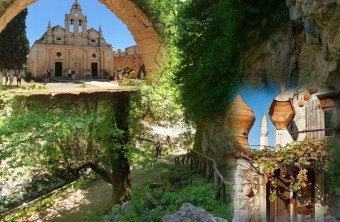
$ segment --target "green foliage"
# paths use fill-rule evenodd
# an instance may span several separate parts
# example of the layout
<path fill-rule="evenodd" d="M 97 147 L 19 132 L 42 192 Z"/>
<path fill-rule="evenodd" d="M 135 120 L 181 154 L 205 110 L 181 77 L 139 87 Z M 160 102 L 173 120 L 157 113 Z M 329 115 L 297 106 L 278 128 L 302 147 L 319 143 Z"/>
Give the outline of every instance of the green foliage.
<path fill-rule="evenodd" d="M 26 24 L 25 24 L 27 13 L 27 9 L 25 9 L 11 20 L 6 27 L 0 34 L 0 69 L 5 68 L 5 69 L 22 68 L 25 63 L 26 63 L 27 55 L 29 51 L 29 42 L 26 35 Z M 9 1 L 3 1 L 2 5 L 3 4 Z"/>
<path fill-rule="evenodd" d="M 174 32 L 175 27 L 173 22 L 178 14 L 178 8 L 185 4 L 185 1 L 181 0 L 133 0 L 143 11 L 151 20 L 157 26 L 155 26 L 159 34 L 165 38 L 165 41 L 168 41 L 168 39 Z"/>
<path fill-rule="evenodd" d="M 27 84 L 22 84 L 20 87 L 21 89 L 26 90 L 32 90 L 39 89 L 37 90 L 46 89 L 48 88 L 44 85 L 38 84 L 38 85 L 32 80 Z"/>
<path fill-rule="evenodd" d="M 333 141 L 328 148 L 329 156 L 329 160 L 325 167 L 326 171 L 326 178 L 325 183 L 330 192 L 340 197 L 340 149 L 339 142 L 337 142 Z"/>
<path fill-rule="evenodd" d="M 318 141 L 311 139 L 305 139 L 300 143 L 292 145 L 288 145 L 285 147 L 281 147 L 277 150 L 271 150 L 267 147 L 262 150 L 254 151 L 248 154 L 251 160 L 256 160 L 265 170 L 264 176 L 267 181 L 274 187 L 276 186 L 274 180 L 273 180 L 276 168 L 282 170 L 289 166 L 290 167 L 295 167 L 299 170 L 296 176 L 291 176 L 291 180 L 290 189 L 296 191 L 301 188 L 305 187 L 308 180 L 307 175 L 308 172 L 306 168 L 313 168 L 317 170 L 326 170 L 331 165 L 327 162 L 331 158 L 330 151 L 332 144 L 331 140 L 329 138 L 325 138 L 325 139 Z M 276 192 L 272 192 L 269 198 L 272 202 L 276 197 Z"/>
<path fill-rule="evenodd" d="M 136 4 L 149 16 L 164 39 L 164 43 L 167 47 L 167 56 L 168 60 L 164 66 L 168 66 L 170 75 L 176 84 L 173 88 L 177 93 L 173 99 L 184 107 L 186 121 L 194 121 L 211 116 L 225 110 L 242 80 L 242 56 L 246 49 L 251 45 L 267 39 L 288 17 L 288 8 L 285 1 L 261 0 L 254 1 L 250 0 L 227 0 L 223 1 L 215 0 L 153 0 L 149 1 L 143 0 L 135 0 Z"/>
<path fill-rule="evenodd" d="M 124 222 L 137 222 L 162 221 L 162 219 L 165 215 L 169 215 L 179 210 L 183 203 L 190 203 L 198 207 L 202 207 L 215 216 L 225 218 L 231 220 L 232 216 L 232 208 L 230 203 L 224 204 L 217 200 L 215 192 L 212 183 L 203 179 L 194 171 L 184 167 L 170 169 L 170 172 L 164 176 L 167 179 L 163 183 L 162 187 L 150 189 L 150 185 L 144 185 L 135 189 L 132 194 L 129 204 L 128 210 L 125 213 L 121 208 L 116 210 L 114 214 L 119 221 Z M 181 182 L 177 183 L 179 178 L 181 178 Z"/>
<path fill-rule="evenodd" d="M 131 147 L 126 154 L 127 159 L 128 158 L 131 165 L 134 164 L 138 165 L 138 166 L 143 168 L 153 166 L 153 165 L 156 161 L 156 158 L 154 150 L 156 150 L 152 147 L 149 147 L 145 149 L 137 149 L 131 146 Z"/>
<path fill-rule="evenodd" d="M 11 105 L 5 105 L 13 108 L 13 115 L 4 119 L 0 124 L 0 142 L 4 151 L 0 153 L 0 159 L 6 159 L 6 163 L 12 168 L 25 166 L 32 170 L 46 171 L 53 172 L 58 169 L 62 168 L 75 173 L 72 170 L 86 163 L 98 164 L 96 169 L 101 169 L 102 174 L 105 170 L 108 174 L 113 170 L 112 165 L 116 160 L 120 160 L 124 146 L 128 147 L 130 145 L 125 141 L 128 134 L 125 130 L 118 128 L 120 125 L 114 113 L 118 112 L 115 105 L 110 104 L 112 103 L 111 98 L 93 98 L 93 100 L 81 100 L 49 103 L 39 100 L 16 97 Z M 0 170 L 0 177 L 7 172 Z M 119 114 L 123 116 L 124 112 Z"/>
<path fill-rule="evenodd" d="M 246 44 L 252 43 L 251 44 L 257 43 L 255 42 L 269 39 L 271 34 L 284 22 L 287 22 L 289 17 L 289 13 L 287 5 L 285 1 L 265 0 L 244 0 L 243 2 L 244 6 L 245 22 L 243 27 L 245 31 L 246 35 Z"/>
<path fill-rule="evenodd" d="M 180 100 L 185 108 L 187 119 L 196 120 L 206 116 L 212 115 L 220 111 L 225 109 L 228 103 L 228 98 L 232 95 L 234 87 L 240 80 L 239 50 L 236 41 L 238 36 L 237 32 L 239 24 L 239 20 L 233 20 L 234 16 L 238 17 L 242 16 L 234 9 L 238 5 L 237 1 L 233 2 L 229 1 L 211 2 L 200 0 L 198 1 L 191 1 L 179 12 L 180 18 L 178 22 L 178 36 L 175 42 L 176 46 L 179 50 L 178 56 L 179 60 L 178 66 L 175 75 L 175 81 L 178 85 L 181 93 Z"/>
<path fill-rule="evenodd" d="M 87 213 L 85 217 L 85 221 L 88 222 L 94 222 L 103 221 L 103 216 L 104 218 L 105 211 L 101 209 L 95 209 L 93 210 L 92 210 L 88 212 Z"/>

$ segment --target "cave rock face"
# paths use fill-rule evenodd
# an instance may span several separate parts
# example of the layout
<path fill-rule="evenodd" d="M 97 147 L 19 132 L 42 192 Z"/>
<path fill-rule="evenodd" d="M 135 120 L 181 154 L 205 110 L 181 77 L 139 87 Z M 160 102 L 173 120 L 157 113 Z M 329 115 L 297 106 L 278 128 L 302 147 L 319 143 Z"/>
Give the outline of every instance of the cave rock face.
<path fill-rule="evenodd" d="M 272 84 L 277 85 L 284 85 L 291 84 L 300 85 L 308 83 L 320 83 L 335 88 L 340 88 L 340 0 L 288 0 L 287 3 L 290 13 L 290 21 L 278 28 L 276 32 L 266 41 L 259 44 L 255 44 L 249 49 L 245 55 L 245 73 L 247 85 L 254 85 L 267 86 Z"/>

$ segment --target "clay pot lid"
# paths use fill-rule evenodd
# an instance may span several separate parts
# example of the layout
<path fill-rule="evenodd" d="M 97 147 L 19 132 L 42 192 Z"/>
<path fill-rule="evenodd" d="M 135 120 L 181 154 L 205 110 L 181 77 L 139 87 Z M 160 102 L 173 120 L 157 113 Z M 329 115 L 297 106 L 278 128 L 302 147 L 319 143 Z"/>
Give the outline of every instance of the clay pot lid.
<path fill-rule="evenodd" d="M 317 93 L 318 91 L 318 89 L 316 88 L 311 87 L 309 90 L 309 94 Z"/>

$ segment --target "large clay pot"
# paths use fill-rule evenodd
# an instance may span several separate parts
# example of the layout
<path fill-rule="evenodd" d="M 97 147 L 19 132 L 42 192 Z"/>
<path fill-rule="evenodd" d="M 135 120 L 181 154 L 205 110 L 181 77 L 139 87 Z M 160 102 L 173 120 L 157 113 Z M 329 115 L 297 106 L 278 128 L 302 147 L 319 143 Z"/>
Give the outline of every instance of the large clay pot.
<path fill-rule="evenodd" d="M 249 132 L 253 125 L 255 121 L 255 116 L 253 112 L 240 96 L 238 95 L 232 103 L 230 108 L 229 115 L 229 122 L 231 130 L 231 134 L 235 137 L 237 141 L 244 149 L 249 150 L 250 150 L 248 142 L 248 136 Z"/>
<path fill-rule="evenodd" d="M 283 101 L 278 101 L 274 99 L 270 107 L 269 112 L 269 116 L 274 125 L 276 129 L 287 129 L 290 123 L 294 117 L 295 115 L 295 111 L 291 100 Z"/>

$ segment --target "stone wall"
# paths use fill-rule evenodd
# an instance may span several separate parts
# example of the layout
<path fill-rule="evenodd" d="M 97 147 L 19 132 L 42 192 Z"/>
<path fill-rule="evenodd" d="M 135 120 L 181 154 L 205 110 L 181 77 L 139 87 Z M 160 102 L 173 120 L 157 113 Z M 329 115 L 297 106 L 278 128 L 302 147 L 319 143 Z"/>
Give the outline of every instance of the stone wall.
<path fill-rule="evenodd" d="M 254 162 L 251 166 L 247 161 L 241 160 L 235 160 L 233 166 L 234 172 L 234 176 L 235 180 L 233 181 L 234 185 L 234 189 L 233 196 L 234 202 L 233 206 L 234 210 L 234 215 L 233 222 L 256 221 L 266 221 L 266 186 L 262 175 L 260 175 L 260 169 L 258 164 Z M 248 196 L 246 192 L 250 190 L 250 194 Z"/>
<path fill-rule="evenodd" d="M 113 65 L 114 69 L 119 68 L 124 69 L 122 68 L 128 67 L 131 69 L 135 70 L 137 72 L 139 71 L 140 67 L 144 64 L 142 56 L 139 52 L 138 46 L 132 46 L 125 49 L 125 52 L 121 52 L 121 50 L 114 51 L 113 60 Z M 117 71 L 116 76 L 118 73 Z"/>

